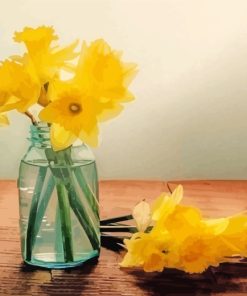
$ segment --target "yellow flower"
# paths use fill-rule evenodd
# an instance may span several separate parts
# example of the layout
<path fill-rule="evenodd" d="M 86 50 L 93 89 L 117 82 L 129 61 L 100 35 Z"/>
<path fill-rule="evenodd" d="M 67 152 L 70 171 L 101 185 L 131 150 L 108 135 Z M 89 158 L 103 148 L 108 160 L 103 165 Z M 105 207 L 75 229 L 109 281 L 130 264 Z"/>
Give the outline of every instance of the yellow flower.
<path fill-rule="evenodd" d="M 152 207 L 153 213 L 153 219 L 155 223 L 150 233 L 137 233 L 133 235 L 131 239 L 124 241 L 128 251 L 121 264 L 125 267 L 137 266 L 141 267 L 146 271 L 162 271 L 164 267 L 175 268 L 182 270 L 189 273 L 200 273 L 206 270 L 210 266 L 217 266 L 222 262 L 227 262 L 227 257 L 235 255 L 247 256 L 247 217 L 246 213 L 242 213 L 229 217 L 214 219 L 204 219 L 199 209 L 188 206 L 184 206 L 179 204 L 183 196 L 183 190 L 182 186 L 178 186 L 171 196 L 163 194 L 154 202 Z M 142 221 L 149 213 L 147 205 L 141 207 L 142 211 L 138 208 L 138 213 Z"/>
<path fill-rule="evenodd" d="M 207 231 L 216 235 L 222 234 L 227 228 L 229 224 L 229 218 L 219 218 L 217 219 L 204 219 L 203 222 L 203 224 L 206 226 L 205 229 L 209 230 Z"/>
<path fill-rule="evenodd" d="M 222 237 L 227 244 L 229 244 L 229 249 L 230 247 L 232 251 L 231 255 L 238 255 L 246 257 L 247 255 L 247 213 L 241 213 L 233 216 L 229 217 L 229 222 L 226 228 L 225 229 L 222 233 Z"/>
<path fill-rule="evenodd" d="M 4 114 L 0 113 L 0 127 L 4 126 L 9 125 L 9 122 L 8 117 Z"/>
<path fill-rule="evenodd" d="M 203 225 L 202 224 L 202 217 L 200 212 L 198 209 L 191 207 L 178 205 L 173 212 L 173 213 L 168 216 L 166 220 L 160 220 L 156 222 L 155 228 L 162 229 L 166 229 L 175 240 L 175 237 L 177 241 L 181 242 L 188 236 L 194 234 L 196 234 Z"/>
<path fill-rule="evenodd" d="M 79 61 L 76 69 L 75 76 L 71 80 L 65 81 L 60 80 L 57 75 L 49 84 L 48 93 L 45 94 L 45 98 L 50 104 L 43 102 L 43 90 L 41 94 L 39 101 L 45 108 L 40 114 L 40 119 L 47 122 L 52 123 L 51 132 L 51 141 L 55 150 L 65 149 L 77 138 L 92 146 L 97 146 L 98 142 L 98 121 L 106 120 L 115 116 L 121 112 L 123 108 L 120 103 L 133 98 L 130 94 L 127 88 L 136 71 L 136 66 L 132 64 L 125 64 L 121 62 L 119 54 L 111 50 L 109 46 L 102 40 L 97 40 L 88 47 L 84 43 Z"/>
<path fill-rule="evenodd" d="M 123 260 L 120 264 L 120 266 L 125 267 L 143 267 L 144 270 L 148 272 L 158 271 L 162 271 L 165 265 L 166 258 L 165 254 L 167 246 L 166 237 L 164 236 L 160 236 L 152 235 L 152 233 L 146 233 L 138 232 L 133 235 L 130 239 L 125 239 L 124 242 L 128 251 Z"/>
<path fill-rule="evenodd" d="M 207 235 L 204 233 L 199 231 L 197 234 L 187 236 L 179 246 L 178 250 L 179 258 L 178 262 L 173 266 L 190 273 L 200 273 L 206 270 L 210 266 L 218 266 L 220 262 L 227 261 L 224 257 L 224 244 L 219 237 L 212 235 Z"/>
<path fill-rule="evenodd" d="M 98 114 L 98 119 L 102 121 L 107 120 L 119 114 L 123 108 L 120 103 L 130 101 L 134 99 L 133 93 L 132 95 L 128 89 L 128 86 L 136 74 L 137 73 L 136 64 L 130 63 L 123 63 L 121 60 L 121 55 L 119 52 L 112 50 L 104 40 L 100 39 L 91 43 L 88 47 L 84 41 L 75 76 L 73 81 L 79 85 L 82 85 L 84 90 L 100 104 L 101 113 Z"/>
<path fill-rule="evenodd" d="M 17 56 L 13 58 L 19 61 L 23 61 L 23 59 L 29 58 L 31 61 L 41 84 L 44 85 L 54 79 L 54 77 L 61 68 L 63 68 L 67 70 L 71 70 L 72 66 L 69 62 L 79 55 L 73 51 L 79 42 L 76 41 L 70 45 L 63 48 L 57 46 L 53 46 L 52 43 L 58 39 L 58 36 L 54 34 L 54 29 L 50 27 L 43 26 L 35 28 L 25 27 L 22 32 L 16 32 L 14 38 L 15 42 L 24 42 L 28 52 L 24 57 Z"/>
<path fill-rule="evenodd" d="M 67 148 L 69 146 L 78 138 L 92 146 L 96 146 L 98 142 L 97 110 L 94 105 L 94 101 L 80 90 L 68 86 L 68 89 L 61 92 L 58 99 L 52 102 L 40 112 L 39 119 L 52 124 L 51 131 L 51 140 L 54 150 L 59 150 Z"/>
<path fill-rule="evenodd" d="M 154 202 L 152 206 L 152 219 L 156 222 L 154 226 L 153 231 L 161 232 L 164 231 L 168 231 L 171 236 L 178 241 L 182 241 L 186 236 L 197 232 L 198 228 L 202 227 L 202 216 L 200 212 L 197 208 L 187 206 L 179 205 L 183 197 L 183 188 L 180 184 L 170 196 L 165 193 L 161 194 Z"/>
<path fill-rule="evenodd" d="M 154 202 L 152 206 L 152 210 L 153 214 L 152 215 L 152 219 L 155 221 L 162 220 L 160 219 L 165 220 L 174 210 L 178 204 L 179 204 L 183 197 L 183 188 L 180 184 L 174 191 L 171 195 L 167 195 L 166 193 L 162 193 Z"/>
<path fill-rule="evenodd" d="M 0 82 L 1 80 L 0 89 L 0 112 L 16 109 L 21 112 L 25 112 L 30 106 L 37 102 L 40 92 L 40 85 L 36 77 L 32 72 L 31 68 L 27 64 L 27 66 L 17 63 L 13 61 L 5 60 L 0 66 Z"/>

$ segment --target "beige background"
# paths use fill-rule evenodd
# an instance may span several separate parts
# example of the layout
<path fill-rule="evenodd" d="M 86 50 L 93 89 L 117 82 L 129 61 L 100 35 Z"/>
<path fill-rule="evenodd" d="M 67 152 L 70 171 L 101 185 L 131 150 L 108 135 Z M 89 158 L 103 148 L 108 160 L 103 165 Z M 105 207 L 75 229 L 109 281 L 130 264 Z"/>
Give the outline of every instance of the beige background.
<path fill-rule="evenodd" d="M 136 95 L 136 101 L 128 105 L 120 117 L 102 125 L 102 145 L 95 151 L 101 178 L 170 179 L 208 178 L 213 179 L 243 179 L 247 177 L 247 19 L 247 0 L 207 0 L 146 0 L 93 0 L 89 1 L 61 0 L 7 0 L 1 5 L 0 16 L 0 59 L 16 52 L 17 48 L 10 39 L 15 30 L 19 30 L 26 25 L 36 26 L 41 24 L 54 25 L 63 42 L 67 42 L 78 37 L 89 41 L 103 36 L 115 49 L 123 49 L 125 59 L 139 63 L 140 73 L 131 88 Z M 16 178 L 18 171 L 18 163 L 27 146 L 26 140 L 29 122 L 15 112 L 11 116 L 12 126 L 0 130 L 0 178 Z"/>

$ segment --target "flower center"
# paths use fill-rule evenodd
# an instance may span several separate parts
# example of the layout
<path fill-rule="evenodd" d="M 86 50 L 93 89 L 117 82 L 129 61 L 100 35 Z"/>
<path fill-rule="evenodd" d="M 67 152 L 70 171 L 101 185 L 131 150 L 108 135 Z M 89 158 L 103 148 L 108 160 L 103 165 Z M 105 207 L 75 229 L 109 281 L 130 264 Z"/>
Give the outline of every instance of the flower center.
<path fill-rule="evenodd" d="M 82 108 L 80 104 L 76 103 L 72 103 L 69 105 L 69 109 L 72 113 L 76 113 L 74 114 L 81 112 L 82 110 Z"/>

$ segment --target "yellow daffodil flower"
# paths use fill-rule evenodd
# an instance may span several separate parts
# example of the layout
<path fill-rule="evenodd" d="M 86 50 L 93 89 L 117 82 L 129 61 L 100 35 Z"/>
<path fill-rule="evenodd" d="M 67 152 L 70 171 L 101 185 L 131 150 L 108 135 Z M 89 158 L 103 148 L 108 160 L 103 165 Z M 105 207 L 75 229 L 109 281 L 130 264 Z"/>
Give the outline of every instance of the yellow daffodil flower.
<path fill-rule="evenodd" d="M 165 266 L 166 256 L 165 256 L 167 244 L 167 239 L 164 235 L 160 236 L 152 235 L 151 233 L 147 234 L 148 233 L 142 233 L 138 232 L 133 235 L 130 239 L 125 239 L 124 242 L 128 251 L 123 260 L 120 264 L 120 266 L 125 267 L 143 267 L 144 270 L 148 272 L 157 271 L 162 271 Z"/>
<path fill-rule="evenodd" d="M 136 64 L 130 63 L 125 63 L 121 61 L 121 53 L 113 50 L 110 47 L 104 40 L 100 39 L 93 42 L 88 47 L 84 41 L 82 48 L 74 79 L 74 82 L 82 86 L 87 93 L 96 100 L 97 104 L 101 104 L 101 111 L 98 115 L 98 119 L 102 121 L 107 120 L 119 114 L 123 108 L 120 103 L 127 102 L 133 100 L 134 98 L 133 94 L 128 90 L 128 86 L 133 79 L 137 72 L 137 68 Z"/>
<path fill-rule="evenodd" d="M 197 234 L 191 235 L 188 234 L 185 238 L 182 243 L 179 244 L 178 252 L 179 256 L 179 261 L 173 266 L 179 269 L 183 270 L 189 273 L 200 273 L 206 270 L 210 266 L 218 266 L 218 264 L 227 260 L 224 257 L 224 245 L 222 241 L 216 236 L 211 235 L 207 235 L 200 230 Z"/>
<path fill-rule="evenodd" d="M 182 242 L 188 235 L 192 235 L 197 233 L 202 226 L 202 217 L 200 211 L 196 208 L 178 205 L 172 213 L 164 220 L 162 219 L 156 222 L 154 229 L 160 231 L 164 230 L 168 231 L 173 238 L 174 239 L 179 242 Z"/>
<path fill-rule="evenodd" d="M 38 81 L 36 76 L 33 74 L 31 69 L 28 65 L 26 66 L 13 61 L 6 60 L 0 64 L 0 82 L 1 80 L 0 89 L 0 112 L 16 109 L 21 112 L 25 112 L 30 106 L 37 102 L 40 92 L 40 85 Z"/>
<path fill-rule="evenodd" d="M 46 96 L 51 102 L 40 114 L 40 119 L 52 123 L 51 132 L 51 141 L 55 150 L 65 149 L 77 138 L 92 146 L 97 146 L 98 142 L 98 121 L 106 120 L 115 116 L 121 112 L 123 107 L 120 103 L 133 99 L 128 90 L 127 87 L 136 72 L 136 65 L 132 64 L 126 64 L 121 61 L 119 54 L 111 50 L 108 44 L 102 40 L 97 40 L 88 47 L 84 43 L 79 61 L 76 70 L 74 78 L 68 81 L 62 81 L 57 77 L 49 86 L 48 94 Z"/>
<path fill-rule="evenodd" d="M 23 42 L 27 49 L 27 54 L 24 55 L 24 57 L 17 56 L 13 57 L 15 60 L 22 61 L 28 57 L 32 63 L 35 70 L 37 76 L 40 80 L 41 85 L 48 83 L 54 79 L 54 77 L 60 69 L 70 70 L 74 67 L 69 62 L 79 55 L 74 52 L 75 49 L 78 44 L 78 40 L 74 42 L 70 45 L 62 48 L 56 45 L 51 44 L 58 39 L 58 36 L 54 34 L 54 29 L 51 27 L 43 26 L 35 28 L 25 27 L 22 32 L 16 32 L 14 38 L 15 42 Z"/>
<path fill-rule="evenodd" d="M 232 249 L 232 254 L 237 255 L 243 256 L 247 257 L 247 213 L 241 213 L 232 216 L 228 218 L 229 222 L 228 225 L 224 231 L 222 232 L 222 236 L 225 241 L 226 242 L 227 242 Z"/>
<path fill-rule="evenodd" d="M 152 219 L 155 221 L 161 220 L 159 219 L 165 220 L 167 216 L 168 216 L 174 211 L 175 207 L 179 204 L 183 197 L 183 188 L 180 184 L 174 191 L 171 195 L 165 194 L 167 193 L 162 193 L 155 201 L 152 206 Z"/>
<path fill-rule="evenodd" d="M 49 103 L 47 96 L 47 91 L 45 88 L 48 84 L 52 84 L 54 79 L 58 78 L 58 71 L 62 68 L 70 67 L 68 63 L 70 60 L 75 58 L 78 54 L 74 53 L 74 50 L 78 42 L 76 42 L 64 48 L 62 48 L 55 46 L 51 47 L 51 43 L 57 39 L 52 28 L 43 26 L 35 29 L 31 28 L 26 28 L 21 32 L 17 32 L 14 39 L 18 42 L 24 42 L 27 48 L 28 52 L 21 57 L 17 56 L 12 57 L 12 60 L 7 60 L 1 63 L 0 68 L 0 112 L 10 111 L 8 110 L 16 109 L 21 112 L 26 112 L 29 107 L 38 102 L 40 105 L 45 106 Z"/>
<path fill-rule="evenodd" d="M 9 125 L 9 121 L 7 115 L 5 114 L 0 113 L 0 127 L 6 126 Z"/>
<path fill-rule="evenodd" d="M 217 266 L 222 262 L 227 261 L 227 257 L 235 255 L 247 256 L 247 213 L 242 213 L 229 217 L 214 219 L 204 219 L 199 209 L 188 206 L 184 206 L 179 204 L 183 196 L 183 190 L 182 186 L 178 186 L 171 196 L 163 194 L 157 198 L 152 207 L 153 219 L 155 223 L 152 229 L 149 233 L 138 232 L 129 239 L 124 241 L 128 252 L 125 256 L 121 266 L 126 267 L 136 266 L 141 267 L 146 271 L 162 271 L 164 267 L 176 268 L 191 273 L 200 273 L 206 270 L 210 266 Z M 140 208 L 145 208 L 144 212 L 148 212 L 148 206 L 143 204 Z M 138 217 L 141 209 L 138 208 Z"/>
<path fill-rule="evenodd" d="M 159 196 L 155 201 L 152 206 L 152 219 L 156 222 L 153 231 L 161 232 L 162 231 L 169 231 L 170 234 L 178 240 L 182 241 L 188 233 L 195 233 L 201 225 L 200 226 L 202 217 L 200 212 L 198 209 L 191 207 L 179 205 L 183 197 L 183 188 L 180 184 L 170 196 L 164 193 Z"/>
<path fill-rule="evenodd" d="M 51 140 L 54 150 L 59 150 L 64 149 L 72 144 L 75 139 L 78 138 L 92 146 L 96 146 L 98 142 L 97 110 L 94 105 L 94 100 L 93 100 L 79 90 L 68 87 L 67 91 L 64 90 L 60 95 L 59 99 L 55 100 L 42 110 L 39 115 L 41 119 L 46 122 L 52 123 L 51 132 Z"/>

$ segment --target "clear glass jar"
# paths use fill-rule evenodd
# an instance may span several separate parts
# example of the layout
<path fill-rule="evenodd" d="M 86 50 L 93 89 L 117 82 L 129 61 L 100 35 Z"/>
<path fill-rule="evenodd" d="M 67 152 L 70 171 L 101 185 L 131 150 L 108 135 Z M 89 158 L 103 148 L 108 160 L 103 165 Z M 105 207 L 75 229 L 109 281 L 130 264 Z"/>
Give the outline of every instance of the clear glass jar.
<path fill-rule="evenodd" d="M 73 146 L 61 151 L 56 152 L 51 149 L 49 127 L 41 123 L 36 126 L 32 125 L 30 129 L 30 137 L 31 145 L 22 160 L 20 164 L 18 184 L 19 194 L 20 230 L 22 257 L 26 263 L 33 265 L 50 268 L 65 268 L 79 265 L 87 260 L 99 256 L 100 246 L 100 239 L 98 193 L 98 182 L 96 165 L 94 156 L 90 150 L 86 145 Z"/>

